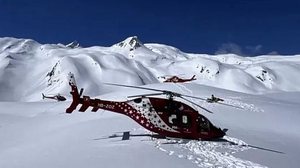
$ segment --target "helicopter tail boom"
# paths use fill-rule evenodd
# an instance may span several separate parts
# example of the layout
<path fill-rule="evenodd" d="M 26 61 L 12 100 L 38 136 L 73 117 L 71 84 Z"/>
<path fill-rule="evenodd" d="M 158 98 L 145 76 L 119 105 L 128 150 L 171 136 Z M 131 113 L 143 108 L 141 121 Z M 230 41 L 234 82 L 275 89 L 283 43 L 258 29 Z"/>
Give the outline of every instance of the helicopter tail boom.
<path fill-rule="evenodd" d="M 80 112 L 84 112 L 90 107 L 92 107 L 92 112 L 95 112 L 100 109 L 108 110 L 120 113 L 122 113 L 122 110 L 116 107 L 116 102 L 109 101 L 97 99 L 98 98 L 92 99 L 88 96 L 82 96 L 83 92 L 83 88 L 82 87 L 78 93 L 78 91 L 77 84 L 76 86 L 74 75 L 71 73 L 69 73 L 69 85 L 71 86 L 71 90 L 70 94 L 72 95 L 72 102 L 70 106 L 66 109 L 66 113 L 71 113 L 76 109 L 79 104 L 81 104 L 81 106 L 79 109 Z"/>

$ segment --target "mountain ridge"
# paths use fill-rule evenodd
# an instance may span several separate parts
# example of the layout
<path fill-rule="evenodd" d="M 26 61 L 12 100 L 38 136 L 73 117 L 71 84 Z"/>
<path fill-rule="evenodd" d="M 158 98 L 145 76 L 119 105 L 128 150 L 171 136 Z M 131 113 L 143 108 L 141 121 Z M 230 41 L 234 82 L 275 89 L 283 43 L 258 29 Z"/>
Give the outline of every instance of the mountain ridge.
<path fill-rule="evenodd" d="M 80 47 L 78 42 L 72 47 L 61 44 L 42 44 L 30 39 L 4 38 L 0 38 L 0 92 L 2 101 L 37 101 L 41 99 L 41 93 L 52 94 L 60 93 L 68 95 L 69 90 L 67 80 L 67 74 L 70 72 L 74 73 L 79 82 L 80 86 L 84 87 L 88 93 L 94 96 L 112 91 L 110 88 L 102 84 L 103 82 L 116 83 L 120 83 L 132 85 L 143 85 L 163 82 L 158 76 L 171 75 L 178 75 L 184 78 L 189 78 L 195 74 L 197 79 L 193 83 L 253 94 L 260 94 L 284 91 L 300 91 L 300 81 L 297 77 L 300 72 L 300 56 L 268 56 L 264 55 L 255 57 L 244 57 L 233 54 L 210 55 L 206 54 L 197 54 L 185 53 L 174 47 L 162 44 L 142 43 L 136 36 L 126 38 L 126 39 L 109 47 L 94 46 L 86 48 Z M 10 90 L 10 94 L 7 94 L 6 90 Z"/>

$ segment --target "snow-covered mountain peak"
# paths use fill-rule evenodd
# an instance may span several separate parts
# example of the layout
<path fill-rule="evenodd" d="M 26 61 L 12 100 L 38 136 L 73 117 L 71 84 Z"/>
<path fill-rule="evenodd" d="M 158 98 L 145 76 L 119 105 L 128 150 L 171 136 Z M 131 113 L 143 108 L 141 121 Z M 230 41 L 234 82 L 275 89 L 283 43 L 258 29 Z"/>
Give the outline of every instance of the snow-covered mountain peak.
<path fill-rule="evenodd" d="M 80 46 L 79 42 L 75 40 L 75 41 L 72 42 L 66 45 L 66 47 L 72 48 L 76 48 L 80 47 Z"/>
<path fill-rule="evenodd" d="M 122 48 L 125 48 L 131 51 L 143 46 L 144 46 L 142 42 L 139 40 L 137 36 L 131 36 L 133 37 L 129 37 L 125 39 L 125 40 L 118 43 L 113 46 L 117 46 Z"/>
<path fill-rule="evenodd" d="M 40 45 L 39 43 L 33 40 L 29 39 L 20 39 L 9 37 L 3 37 L 5 38 L 0 38 L 0 54 L 3 53 L 11 53 L 18 54 L 28 52 L 32 52 L 36 47 Z"/>

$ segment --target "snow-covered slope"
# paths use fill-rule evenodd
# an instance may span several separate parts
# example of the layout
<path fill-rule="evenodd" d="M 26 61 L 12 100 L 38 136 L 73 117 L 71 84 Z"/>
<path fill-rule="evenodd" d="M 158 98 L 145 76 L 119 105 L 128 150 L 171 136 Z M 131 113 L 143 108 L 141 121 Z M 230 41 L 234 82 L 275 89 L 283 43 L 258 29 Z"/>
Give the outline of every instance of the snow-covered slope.
<path fill-rule="evenodd" d="M 0 168 L 71 167 L 150 167 L 253 167 L 297 167 L 300 163 L 298 159 L 300 148 L 299 142 L 300 136 L 300 86 L 300 65 L 300 56 L 275 56 L 241 57 L 233 54 L 219 55 L 213 55 L 185 53 L 174 47 L 161 44 L 143 44 L 135 35 L 109 47 L 102 47 L 98 46 L 86 48 L 81 47 L 77 41 L 67 45 L 59 44 L 42 44 L 28 39 L 0 38 Z M 104 111 L 66 114 L 65 109 L 70 105 L 70 90 L 67 76 L 69 72 L 74 73 L 79 87 L 85 88 L 84 94 L 89 96 L 112 100 L 125 100 L 128 95 L 140 94 L 148 91 L 108 86 L 103 83 L 114 83 L 136 85 L 146 85 L 154 88 L 171 90 L 193 96 L 208 97 L 212 94 L 224 98 L 226 103 L 241 107 L 243 110 L 191 100 L 211 110 L 215 114 L 203 114 L 217 126 L 229 129 L 228 134 L 225 138 L 238 144 L 234 145 L 224 142 L 188 141 L 150 139 L 146 137 L 133 137 L 128 141 L 120 141 L 120 138 L 110 139 L 103 138 L 124 131 L 130 131 L 134 134 L 142 134 L 148 132 L 125 116 Z M 160 76 L 177 75 L 186 79 L 196 74 L 197 80 L 184 84 L 162 83 Z M 41 93 L 50 94 L 60 93 L 69 99 L 65 102 L 54 102 L 50 100 L 42 100 Z"/>
<path fill-rule="evenodd" d="M 93 95 L 97 95 L 109 92 L 109 89 L 102 85 L 103 82 L 119 83 L 137 85 L 157 83 L 161 82 L 159 77 L 165 75 L 178 75 L 184 78 L 189 78 L 195 74 L 197 79 L 192 83 L 202 84 L 241 92 L 252 93 L 261 93 L 281 91 L 300 91 L 300 79 L 297 78 L 300 71 L 300 56 L 274 56 L 242 57 L 235 55 L 219 55 L 191 54 L 185 53 L 173 47 L 160 44 L 143 44 L 136 36 L 127 38 L 123 41 L 109 47 L 97 47 L 81 48 L 77 42 L 76 45 L 48 44 L 43 45 L 29 39 L 0 38 L 0 88 L 1 100 L 8 101 L 16 100 L 27 101 L 36 101 L 41 99 L 41 93 L 54 94 L 59 92 L 63 94 L 68 94 L 68 89 L 66 77 L 69 72 L 73 72 L 78 79 L 79 85 L 85 88 L 87 93 Z"/>
<path fill-rule="evenodd" d="M 300 149 L 299 141 L 300 137 L 299 115 L 300 101 L 300 92 L 292 93 L 288 92 L 268 94 L 263 96 L 245 94 L 194 84 L 167 85 L 153 84 L 152 88 L 167 89 L 179 92 L 199 96 L 207 96 L 213 93 L 221 97 L 225 98 L 225 102 L 245 108 L 243 110 L 217 105 L 209 105 L 202 102 L 194 101 L 212 110 L 215 114 L 205 114 L 213 123 L 223 128 L 229 128 L 228 134 L 225 138 L 238 143 L 240 145 L 232 145 L 226 142 L 186 141 L 150 139 L 149 137 L 133 137 L 128 141 L 121 141 L 121 137 L 109 139 L 108 136 L 125 131 L 129 131 L 133 134 L 143 134 L 148 132 L 126 116 L 100 110 L 96 113 L 88 111 L 84 113 L 76 112 L 66 115 L 65 110 L 71 102 L 33 102 L 29 103 L 7 102 L 0 102 L 0 133 L 1 137 L 0 146 L 0 167 L 4 168 L 71 167 L 77 168 L 84 167 L 94 168 L 99 167 L 123 167 L 127 168 L 138 167 L 200 167 L 204 168 L 219 167 L 268 167 L 277 168 L 286 167 L 297 168 L 300 163 L 298 158 Z M 116 100 L 125 99 L 126 95 L 137 94 L 135 89 L 121 89 L 123 90 L 100 96 L 103 99 Z M 291 100 L 285 97 L 294 97 Z"/>

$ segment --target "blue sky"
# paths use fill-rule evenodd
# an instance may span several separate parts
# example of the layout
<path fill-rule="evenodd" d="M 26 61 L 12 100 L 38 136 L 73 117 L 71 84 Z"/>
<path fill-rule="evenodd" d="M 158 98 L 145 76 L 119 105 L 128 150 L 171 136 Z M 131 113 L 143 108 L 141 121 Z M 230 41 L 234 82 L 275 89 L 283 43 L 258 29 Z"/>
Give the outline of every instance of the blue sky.
<path fill-rule="evenodd" d="M 152 42 L 166 44 L 176 47 L 185 52 L 204 53 L 210 54 L 231 52 L 246 55 L 255 55 L 272 53 L 289 54 L 293 54 L 300 53 L 300 1 L 256 0 L 175 0 L 170 1 L 156 0 L 147 1 L 137 0 L 108 0 L 106 1 L 96 0 L 0 0 L 0 37 L 5 37 L 30 38 L 42 43 L 68 43 L 76 39 L 83 47 L 98 45 L 103 46 L 109 46 L 122 40 L 129 36 L 137 35 L 142 42 L 148 43 Z"/>

